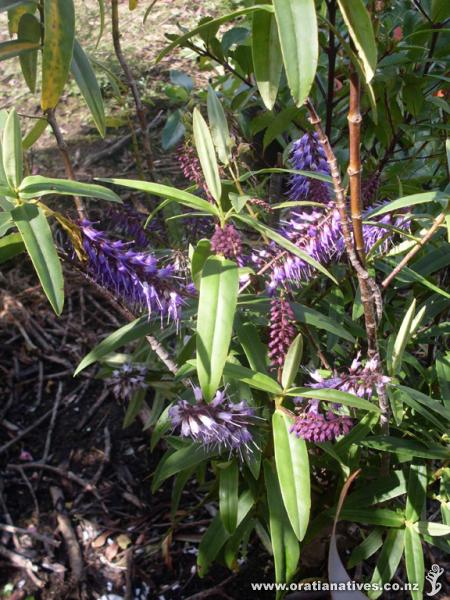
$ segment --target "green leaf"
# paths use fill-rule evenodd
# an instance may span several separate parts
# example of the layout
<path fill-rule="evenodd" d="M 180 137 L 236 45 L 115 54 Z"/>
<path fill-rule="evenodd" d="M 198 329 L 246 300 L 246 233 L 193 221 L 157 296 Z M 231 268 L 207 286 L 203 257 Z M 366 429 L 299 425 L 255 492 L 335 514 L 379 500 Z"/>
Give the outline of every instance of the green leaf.
<path fill-rule="evenodd" d="M 336 280 L 330 272 L 317 261 L 309 256 L 310 255 L 301 250 L 294 244 L 280 234 L 253 218 L 239 214 L 234 217 L 241 221 L 274 241 L 286 250 L 300 258 L 325 275 L 337 284 Z"/>
<path fill-rule="evenodd" d="M 6 262 L 18 254 L 25 251 L 26 249 L 21 236 L 20 233 L 13 233 L 0 238 L 0 264 Z"/>
<path fill-rule="evenodd" d="M 433 22 L 436 23 L 443 22 L 450 17 L 450 6 L 446 0 L 432 0 L 431 9 L 431 17 Z"/>
<path fill-rule="evenodd" d="M 45 293 L 56 314 L 61 314 L 64 302 L 64 285 L 61 264 L 54 244 L 50 227 L 42 209 L 32 204 L 24 204 L 12 210 L 11 214 L 15 224 L 17 226 Z"/>
<path fill-rule="evenodd" d="M 351 38 L 354 43 L 363 66 L 366 82 L 370 82 L 374 75 L 377 62 L 377 49 L 375 37 L 370 16 L 362 0 L 337 0 L 345 22 L 349 30 Z"/>
<path fill-rule="evenodd" d="M 309 459 L 305 441 L 291 433 L 292 421 L 282 410 L 276 410 L 273 415 L 272 420 L 274 441 L 275 461 L 278 479 L 285 508 L 292 527 L 299 541 L 303 540 L 309 521 L 311 502 Z"/>
<path fill-rule="evenodd" d="M 149 321 L 148 316 L 145 315 L 125 325 L 108 336 L 95 347 L 82 359 L 74 373 L 74 378 L 83 370 L 92 364 L 100 360 L 107 355 L 113 352 L 117 349 L 145 336 L 153 332 L 155 325 Z"/>
<path fill-rule="evenodd" d="M 267 374 L 253 371 L 245 367 L 231 363 L 225 363 L 223 373 L 228 377 L 247 384 L 251 387 L 276 395 L 281 394 L 282 390 L 278 383 Z"/>
<path fill-rule="evenodd" d="M 278 480 L 275 474 L 272 466 L 268 460 L 264 460 L 264 477 L 269 509 L 269 513 L 270 533 L 275 565 L 275 579 L 277 583 L 287 583 L 292 579 L 296 571 L 300 553 L 299 544 L 296 536 L 292 528 L 284 507 L 283 500 Z M 281 597 L 277 591 L 277 598 Z"/>
<path fill-rule="evenodd" d="M 44 118 L 40 118 L 35 121 L 35 123 L 31 129 L 26 135 L 23 139 L 23 148 L 25 151 L 31 148 L 38 139 L 39 139 L 46 129 L 48 125 L 48 120 Z"/>
<path fill-rule="evenodd" d="M 99 178 L 98 180 L 125 187 L 135 189 L 175 201 L 185 206 L 210 214 L 214 216 L 218 216 L 217 208 L 210 203 L 188 192 L 165 185 L 137 180 Z"/>
<path fill-rule="evenodd" d="M 207 102 L 208 118 L 210 126 L 212 139 L 219 159 L 225 166 L 229 164 L 231 157 L 232 140 L 230 135 L 225 112 L 222 105 L 213 88 L 209 83 L 208 87 Z"/>
<path fill-rule="evenodd" d="M 100 88 L 95 74 L 91 64 L 84 51 L 75 38 L 73 50 L 73 56 L 71 64 L 71 71 L 74 76 L 78 86 L 91 113 L 93 119 L 101 137 L 104 137 L 106 132 L 106 125 L 104 105 Z"/>
<path fill-rule="evenodd" d="M 24 199 L 31 199 L 45 196 L 46 195 L 76 195 L 100 199 L 112 202 L 122 203 L 120 197 L 113 191 L 101 185 L 85 183 L 69 180 L 49 178 L 37 175 L 25 177 L 19 187 L 20 197 Z"/>
<path fill-rule="evenodd" d="M 211 246 L 210 241 L 206 239 L 202 239 L 197 243 L 196 247 L 193 252 L 191 260 L 191 276 L 197 290 L 200 290 L 201 275 L 204 265 L 209 256 L 211 256 Z"/>
<path fill-rule="evenodd" d="M 356 522 L 371 525 L 396 528 L 402 527 L 405 522 L 404 516 L 392 510 L 388 509 L 378 508 L 362 509 L 351 507 L 353 508 L 344 508 L 340 515 L 341 520 L 346 520 L 350 522 Z"/>
<path fill-rule="evenodd" d="M 381 547 L 383 543 L 381 531 L 380 529 L 375 529 L 355 548 L 354 548 L 347 564 L 347 568 L 351 569 L 360 563 L 368 559 Z"/>
<path fill-rule="evenodd" d="M 156 491 L 166 479 L 180 472 L 195 466 L 212 457 L 217 454 L 217 449 L 207 449 L 203 446 L 195 443 L 183 447 L 175 451 L 169 450 L 163 457 L 159 463 L 153 477 L 152 486 L 152 494 Z"/>
<path fill-rule="evenodd" d="M 405 533 L 403 529 L 390 529 L 387 534 L 383 547 L 377 562 L 375 570 L 373 574 L 371 582 L 380 586 L 379 590 L 369 592 L 369 598 L 373 599 L 379 597 L 382 593 L 382 586 L 390 581 L 394 576 L 403 554 Z"/>
<path fill-rule="evenodd" d="M 347 406 L 373 412 L 380 412 L 378 406 L 364 399 L 349 393 L 334 389 L 328 388 L 321 389 L 303 388 L 293 388 L 284 393 L 290 396 L 300 396 L 302 397 L 316 399 L 328 402 L 341 404 Z"/>
<path fill-rule="evenodd" d="M 309 94 L 313 83 L 317 67 L 319 49 L 317 20 L 314 0 L 273 0 L 282 54 L 288 82 L 291 92 L 297 106 L 302 106 Z"/>
<path fill-rule="evenodd" d="M 219 171 L 212 136 L 207 124 L 200 112 L 196 107 L 193 114 L 193 128 L 194 140 L 198 156 L 206 183 L 209 191 L 216 201 L 220 203 L 221 191 L 221 184 Z"/>
<path fill-rule="evenodd" d="M 376 216 L 377 216 L 405 208 L 411 208 L 409 207 L 432 202 L 441 202 L 448 201 L 450 195 L 439 191 L 434 191 L 430 192 L 427 192 L 406 196 L 388 203 L 373 211 L 366 216 L 366 219 L 371 219 Z"/>
<path fill-rule="evenodd" d="M 445 460 L 450 460 L 450 449 L 438 446 L 427 447 L 410 440 L 398 438 L 391 436 L 374 436 L 358 442 L 362 445 L 378 450 L 394 453 L 397 453 L 403 457 L 410 458 L 440 459 Z"/>
<path fill-rule="evenodd" d="M 28 53 L 35 51 L 39 49 L 40 45 L 36 43 L 16 40 L 13 40 L 0 43 L 0 61 L 6 60 L 13 57 L 19 56 L 23 54 Z"/>
<path fill-rule="evenodd" d="M 4 236 L 9 230 L 10 229 L 14 227 L 14 224 L 11 217 L 11 213 L 8 211 L 1 211 L 0 214 L 0 237 Z"/>
<path fill-rule="evenodd" d="M 178 108 L 168 116 L 162 132 L 161 139 L 163 149 L 167 150 L 174 147 L 184 136 L 186 127 L 183 122 L 183 113 Z"/>
<path fill-rule="evenodd" d="M 222 24 L 253 12 L 263 10 L 273 12 L 273 9 L 271 5 L 255 5 L 255 6 L 244 8 L 237 10 L 215 19 L 211 19 L 202 23 L 190 31 L 178 37 L 173 41 L 157 56 L 156 63 L 160 62 L 162 58 L 171 52 L 175 47 L 182 45 L 191 38 L 215 26 L 219 27 Z"/>
<path fill-rule="evenodd" d="M 252 30 L 252 52 L 255 77 L 259 92 L 266 108 L 271 111 L 275 103 L 279 87 L 283 64 L 276 20 L 273 14 L 262 11 L 253 13 Z"/>
<path fill-rule="evenodd" d="M 224 527 L 220 514 L 217 514 L 212 521 L 204 535 L 199 545 L 197 563 L 198 573 L 200 577 L 204 577 L 208 570 L 210 565 L 215 559 L 221 549 L 231 536 Z M 239 498 L 238 507 L 237 523 L 238 527 L 243 521 L 251 509 L 254 503 L 254 499 L 250 491 L 246 489 Z"/>
<path fill-rule="evenodd" d="M 394 344 L 392 356 L 392 363 L 390 371 L 391 375 L 395 376 L 401 368 L 404 351 L 410 339 L 413 320 L 415 315 L 416 305 L 416 300 L 414 299 L 407 311 L 398 331 Z"/>
<path fill-rule="evenodd" d="M 302 334 L 298 334 L 291 344 L 286 354 L 283 368 L 281 381 L 283 389 L 288 389 L 294 381 L 299 369 L 303 353 L 303 338 Z"/>
<path fill-rule="evenodd" d="M 354 344 L 355 338 L 337 321 L 328 316 L 321 313 L 307 306 L 296 303 L 290 303 L 297 320 L 307 325 L 315 327 L 326 331 Z"/>
<path fill-rule="evenodd" d="M 370 482 L 366 482 L 348 496 L 345 503 L 345 508 L 348 509 L 353 507 L 356 508 L 363 506 L 371 506 L 375 504 L 383 503 L 405 494 L 407 489 L 406 484 L 406 479 L 403 471 L 397 470 L 382 478 Z"/>
<path fill-rule="evenodd" d="M 450 536 L 450 525 L 440 523 L 423 521 L 420 521 L 415 523 L 413 527 L 422 535 L 427 535 L 435 537 L 444 536 Z"/>
<path fill-rule="evenodd" d="M 420 519 L 425 504 L 427 487 L 427 468 L 425 464 L 416 463 L 412 463 L 410 467 L 405 515 L 407 521 L 415 522 Z"/>
<path fill-rule="evenodd" d="M 41 28 L 40 23 L 34 15 L 27 13 L 25 13 L 20 19 L 18 27 L 18 40 L 35 44 L 39 49 L 41 34 Z M 19 57 L 21 67 L 24 78 L 32 94 L 34 94 L 36 90 L 37 66 L 38 50 L 36 50 L 20 54 Z"/>
<path fill-rule="evenodd" d="M 252 370 L 260 373 L 267 374 L 266 349 L 264 345 L 262 344 L 257 327 L 253 323 L 249 322 L 242 323 L 238 315 L 236 315 L 235 324 L 236 332 L 240 343 L 243 349 L 250 366 Z"/>
<path fill-rule="evenodd" d="M 199 304 L 197 322 L 197 370 L 200 384 L 204 397 L 207 402 L 211 401 L 219 385 L 231 341 L 233 323 L 236 307 L 239 281 L 237 265 L 232 261 L 216 256 L 211 256 L 206 261 L 203 270 L 200 286 Z"/>
<path fill-rule="evenodd" d="M 435 365 L 436 373 L 439 383 L 440 389 L 444 404 L 449 411 L 450 409 L 450 352 L 446 352 L 446 354 L 441 355 L 437 357 Z"/>
<path fill-rule="evenodd" d="M 75 36 L 75 14 L 73 0 L 43 0 L 45 30 L 42 63 L 42 83 L 41 106 L 43 111 L 55 108 L 61 96 L 69 74 L 72 59 Z"/>
<path fill-rule="evenodd" d="M 12 191 L 19 186 L 23 176 L 23 153 L 22 140 L 20 128 L 20 123 L 15 109 L 12 109 L 9 114 L 4 127 L 2 144 L 3 166 L 7 182 Z"/>
<path fill-rule="evenodd" d="M 424 558 L 420 536 L 413 527 L 406 527 L 405 532 L 405 549 L 404 547 L 406 569 L 408 580 L 411 583 L 417 584 L 419 588 L 418 590 L 411 590 L 411 596 L 412 600 L 423 600 L 424 577 L 425 573 L 424 564 Z"/>
<path fill-rule="evenodd" d="M 105 5 L 104 0 L 98 0 L 99 10 L 100 24 L 99 31 L 95 48 L 96 46 L 97 49 L 102 37 L 105 27 Z"/>
<path fill-rule="evenodd" d="M 9 11 L 21 6 L 22 5 L 27 3 L 27 0 L 0 0 L 0 12 Z"/>
<path fill-rule="evenodd" d="M 227 466 L 219 469 L 219 505 L 220 515 L 225 528 L 230 534 L 235 531 L 237 524 L 238 498 L 239 468 L 236 460 L 232 460 Z"/>

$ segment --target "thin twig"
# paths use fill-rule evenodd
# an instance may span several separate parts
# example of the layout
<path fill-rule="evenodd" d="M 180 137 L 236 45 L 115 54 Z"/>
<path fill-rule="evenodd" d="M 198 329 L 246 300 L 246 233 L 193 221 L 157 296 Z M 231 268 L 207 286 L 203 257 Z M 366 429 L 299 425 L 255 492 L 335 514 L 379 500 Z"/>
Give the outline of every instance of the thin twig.
<path fill-rule="evenodd" d="M 53 412 L 53 408 L 45 413 L 40 417 L 31 425 L 14 438 L 0 447 L 0 454 L 1 454 L 18 442 L 26 436 L 44 422 Z"/>
<path fill-rule="evenodd" d="M 115 53 L 127 80 L 128 85 L 132 93 L 141 130 L 142 142 L 147 166 L 149 174 L 152 180 L 155 181 L 154 161 L 153 154 L 148 133 L 148 126 L 143 106 L 137 85 L 132 73 L 126 61 L 121 47 L 119 19 L 118 0 L 111 0 L 112 30 L 113 42 Z"/>
<path fill-rule="evenodd" d="M 0 555 L 7 559 L 13 565 L 18 568 L 24 569 L 27 573 L 28 576 L 32 581 L 38 588 L 42 588 L 44 586 L 44 582 L 39 579 L 35 574 L 37 567 L 27 558 L 19 554 L 12 551 L 1 545 L 0 546 Z"/>
<path fill-rule="evenodd" d="M 444 222 L 448 213 L 447 211 L 444 211 L 435 219 L 432 226 L 416 244 L 405 256 L 385 279 L 381 285 L 385 289 L 400 272 L 420 250 L 434 235 L 438 229 Z"/>
<path fill-rule="evenodd" d="M 58 411 L 61 400 L 63 387 L 63 382 L 59 380 L 55 401 L 52 410 L 52 415 L 49 427 L 46 438 L 44 450 L 42 457 L 41 462 L 45 463 L 47 461 L 50 451 L 52 437 Z"/>
<path fill-rule="evenodd" d="M 16 526 L 4 524 L 0 523 L 0 530 L 2 530 L 11 533 L 15 533 L 27 535 L 36 539 L 44 543 L 54 547 L 59 547 L 60 544 L 61 543 L 46 535 L 40 534 L 32 529 L 23 528 Z"/>
<path fill-rule="evenodd" d="M 58 124 L 54 109 L 49 109 L 46 113 L 46 117 L 55 136 L 56 142 L 63 160 L 67 177 L 71 180 L 76 180 L 75 175 L 71 159 L 69 155 L 68 148 Z M 78 214 L 80 219 L 84 219 L 85 217 L 84 205 L 80 197 L 74 195 L 74 199 Z"/>

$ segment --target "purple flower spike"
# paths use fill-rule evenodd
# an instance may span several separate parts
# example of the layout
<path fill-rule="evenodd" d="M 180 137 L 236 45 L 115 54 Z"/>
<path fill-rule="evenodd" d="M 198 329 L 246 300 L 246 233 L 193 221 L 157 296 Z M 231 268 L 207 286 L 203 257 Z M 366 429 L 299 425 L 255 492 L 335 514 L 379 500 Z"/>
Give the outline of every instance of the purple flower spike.
<path fill-rule="evenodd" d="M 342 435 L 347 435 L 353 425 L 352 420 L 345 415 L 341 415 L 331 409 L 324 413 L 320 411 L 319 405 L 319 401 L 313 400 L 308 403 L 305 410 L 297 416 L 290 431 L 298 437 L 313 442 L 324 442 L 333 440 Z"/>
<path fill-rule="evenodd" d="M 270 322 L 269 356 L 272 366 L 282 367 L 284 363 L 287 351 L 295 337 L 296 332 L 294 324 L 295 322 L 295 317 L 288 301 L 282 298 L 274 298 L 271 303 Z"/>
<path fill-rule="evenodd" d="M 90 222 L 84 221 L 80 226 L 83 237 L 83 245 L 88 258 L 87 269 L 91 276 L 100 284 L 125 301 L 138 311 L 147 310 L 149 314 L 156 313 L 169 319 L 179 320 L 181 308 L 183 301 L 179 294 L 180 286 L 174 276 L 174 266 L 159 267 L 156 258 L 147 252 L 135 251 L 131 249 L 131 243 L 126 243 L 119 240 L 112 241 L 102 232 L 94 228 Z"/>
<path fill-rule="evenodd" d="M 196 402 L 192 404 L 186 400 L 181 400 L 170 408 L 169 413 L 173 428 L 179 430 L 181 436 L 192 440 L 212 449 L 216 448 L 220 452 L 226 450 L 231 453 L 235 451 L 241 456 L 243 452 L 251 452 L 251 444 L 255 445 L 252 434 L 248 427 L 256 423 L 255 411 L 243 401 L 234 404 L 224 391 L 218 391 L 211 403 L 205 403 L 200 388 L 194 386 L 194 394 Z"/>
<path fill-rule="evenodd" d="M 225 258 L 236 259 L 240 259 L 242 252 L 242 244 L 240 235 L 232 224 L 226 224 L 222 229 L 219 225 L 216 225 L 214 234 L 211 239 L 211 249 L 217 254 L 222 254 Z"/>
<path fill-rule="evenodd" d="M 316 133 L 307 133 L 298 140 L 293 143 L 291 155 L 291 164 L 294 169 L 314 172 L 324 175 L 330 175 L 330 171 L 323 148 L 319 141 Z M 330 201 L 330 185 L 321 181 L 300 175 L 293 175 L 290 182 L 290 195 L 291 199 L 297 201 L 301 200 L 322 201 L 326 203 Z"/>

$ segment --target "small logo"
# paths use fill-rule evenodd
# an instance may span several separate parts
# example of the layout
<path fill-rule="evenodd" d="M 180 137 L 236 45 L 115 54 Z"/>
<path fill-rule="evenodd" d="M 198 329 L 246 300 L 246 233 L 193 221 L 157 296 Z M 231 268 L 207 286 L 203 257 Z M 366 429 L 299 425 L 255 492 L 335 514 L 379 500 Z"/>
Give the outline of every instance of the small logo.
<path fill-rule="evenodd" d="M 426 576 L 427 581 L 431 584 L 431 588 L 430 592 L 427 592 L 427 596 L 435 596 L 442 588 L 442 584 L 437 581 L 444 572 L 444 568 L 443 568 L 436 564 L 433 564 L 428 572 Z"/>

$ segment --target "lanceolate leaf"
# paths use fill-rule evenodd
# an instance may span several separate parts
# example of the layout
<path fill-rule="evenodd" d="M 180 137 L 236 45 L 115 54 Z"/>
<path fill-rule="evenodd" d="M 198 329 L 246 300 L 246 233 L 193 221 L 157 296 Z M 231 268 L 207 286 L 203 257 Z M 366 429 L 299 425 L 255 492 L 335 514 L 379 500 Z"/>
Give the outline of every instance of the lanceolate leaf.
<path fill-rule="evenodd" d="M 34 144 L 40 137 L 48 126 L 48 121 L 44 118 L 40 118 L 35 121 L 35 123 L 31 129 L 26 135 L 23 139 L 23 149 L 27 150 L 33 146 Z"/>
<path fill-rule="evenodd" d="M 416 304 L 415 298 L 407 311 L 399 330 L 394 345 L 392 356 L 392 361 L 391 372 L 394 376 L 401 367 L 403 354 L 410 338 L 411 332 L 411 327 L 414 319 Z"/>
<path fill-rule="evenodd" d="M 293 97 L 297 106 L 301 107 L 309 94 L 314 80 L 318 61 L 318 33 L 317 20 L 314 0 L 273 0 L 283 58 L 289 86 Z"/>
<path fill-rule="evenodd" d="M 0 12 L 9 11 L 14 9 L 20 6 L 21 5 L 25 4 L 26 0 L 0 0 Z"/>
<path fill-rule="evenodd" d="M 278 383 L 267 374 L 253 371 L 243 366 L 230 363 L 226 363 L 224 369 L 224 374 L 229 377 L 247 384 L 252 387 L 273 394 L 281 394 L 282 390 Z"/>
<path fill-rule="evenodd" d="M 292 528 L 284 507 L 279 484 L 275 473 L 269 461 L 264 460 L 264 470 L 265 486 L 267 494 L 269 512 L 270 534 L 275 566 L 275 577 L 277 583 L 282 583 L 289 582 L 295 574 L 300 554 L 299 544 L 295 534 Z M 282 597 L 278 591 L 276 598 Z"/>
<path fill-rule="evenodd" d="M 427 469 L 425 464 L 413 463 L 410 467 L 405 515 L 407 521 L 415 522 L 419 520 L 426 500 L 427 480 Z"/>
<path fill-rule="evenodd" d="M 237 524 L 238 498 L 239 470 L 236 460 L 232 460 L 227 466 L 219 469 L 219 505 L 221 518 L 226 530 L 231 534 L 235 531 Z"/>
<path fill-rule="evenodd" d="M 166 453 L 159 463 L 154 475 L 152 483 L 152 491 L 156 491 L 164 481 L 170 477 L 188 468 L 195 466 L 213 456 L 218 452 L 214 449 L 206 449 L 204 446 L 196 444 L 190 444 L 175 451 Z"/>
<path fill-rule="evenodd" d="M 305 388 L 293 388 L 285 392 L 290 396 L 299 396 L 316 399 L 328 402 L 336 403 L 373 412 L 379 412 L 378 406 L 364 399 L 349 393 L 334 389 L 328 388 L 321 389 Z"/>
<path fill-rule="evenodd" d="M 371 581 L 381 586 L 386 583 L 390 582 L 395 574 L 403 553 L 404 545 L 405 533 L 404 529 L 390 529 L 387 534 L 382 550 L 378 559 L 374 573 Z M 372 591 L 370 595 L 371 598 L 377 598 L 381 596 L 382 590 Z"/>
<path fill-rule="evenodd" d="M 366 219 L 371 219 L 376 216 L 379 216 L 383 214 L 421 204 L 432 202 L 444 202 L 449 200 L 449 195 L 443 192 L 437 191 L 430 192 L 427 192 L 406 196 L 388 203 L 373 211 L 367 215 Z"/>
<path fill-rule="evenodd" d="M 23 150 L 19 119 L 14 108 L 9 114 L 4 127 L 2 147 L 3 161 L 3 167 L 8 185 L 13 191 L 19 186 L 23 175 Z"/>
<path fill-rule="evenodd" d="M 450 460 L 450 449 L 440 446 L 436 446 L 428 447 L 408 439 L 403 439 L 390 436 L 373 436 L 361 441 L 360 444 L 374 449 L 388 452 L 397 453 L 403 457 L 413 458 L 415 457 L 420 458 L 433 459 Z"/>
<path fill-rule="evenodd" d="M 21 235 L 45 293 L 56 314 L 61 314 L 64 302 L 64 285 L 61 264 L 54 244 L 50 227 L 42 210 L 34 204 L 24 204 L 11 211 L 12 217 Z"/>
<path fill-rule="evenodd" d="M 9 260 L 18 254 L 25 251 L 25 246 L 22 239 L 21 235 L 18 233 L 13 233 L 0 238 L 0 264 L 1 264 Z"/>
<path fill-rule="evenodd" d="M 211 401 L 216 391 L 220 381 L 228 352 L 231 339 L 233 322 L 236 307 L 238 290 L 238 269 L 236 264 L 229 260 L 215 256 L 210 256 L 204 266 L 201 280 L 197 326 L 197 370 L 200 384 L 206 401 Z"/>
<path fill-rule="evenodd" d="M 375 37 L 370 16 L 364 4 L 363 0 L 338 0 L 338 3 L 353 42 L 355 45 L 359 56 L 363 64 L 366 81 L 370 82 L 374 75 L 377 62 L 377 50 Z"/>
<path fill-rule="evenodd" d="M 75 30 L 75 16 L 73 0 L 44 0 L 44 18 L 45 26 L 42 68 L 42 86 L 41 105 L 43 111 L 55 108 L 61 96 L 69 74 L 73 51 Z"/>
<path fill-rule="evenodd" d="M 311 503 L 310 478 L 308 454 L 305 441 L 291 433 L 292 421 L 282 410 L 276 410 L 272 417 L 276 469 L 285 508 L 292 527 L 299 541 L 303 539 L 308 525 Z"/>
<path fill-rule="evenodd" d="M 99 178 L 100 181 L 108 182 L 114 184 L 142 191 L 175 201 L 185 206 L 216 216 L 218 216 L 217 208 L 210 203 L 188 192 L 164 185 L 150 182 L 146 182 L 138 180 L 114 179 Z"/>
<path fill-rule="evenodd" d="M 412 600 L 423 600 L 424 577 L 425 573 L 424 562 L 424 556 L 421 539 L 419 534 L 412 526 L 407 526 L 405 530 L 405 559 L 408 581 L 418 585 L 419 589 L 411 591 Z"/>
<path fill-rule="evenodd" d="M 252 51 L 255 77 L 261 97 L 267 109 L 271 111 L 275 103 L 280 82 L 283 64 L 276 20 L 273 14 L 263 11 L 253 13 L 252 36 Z"/>
<path fill-rule="evenodd" d="M 18 29 L 18 39 L 23 42 L 28 42 L 36 44 L 39 48 L 41 33 L 41 27 L 39 22 L 34 15 L 27 13 L 20 18 Z M 25 80 L 31 92 L 34 93 L 36 88 L 37 66 L 38 51 L 36 50 L 26 53 L 20 54 L 19 58 L 22 71 Z"/>
<path fill-rule="evenodd" d="M 95 184 L 84 183 L 70 180 L 56 179 L 36 175 L 24 178 L 19 189 L 20 197 L 24 199 L 30 199 L 52 194 L 53 195 L 75 195 L 101 199 L 113 202 L 122 203 L 120 197 L 113 191 L 105 187 Z"/>
<path fill-rule="evenodd" d="M 214 145 L 211 133 L 206 122 L 200 112 L 196 107 L 193 114 L 193 123 L 194 141 L 202 169 L 208 189 L 216 201 L 220 203 L 221 191 L 221 183 Z"/>
<path fill-rule="evenodd" d="M 228 164 L 231 157 L 231 153 L 232 141 L 230 135 L 225 113 L 222 105 L 213 88 L 209 84 L 208 89 L 207 101 L 208 117 L 212 138 L 217 151 L 218 158 L 224 165 Z"/>
<path fill-rule="evenodd" d="M 283 389 L 288 389 L 294 381 L 299 369 L 303 352 L 303 339 L 302 334 L 298 334 L 290 346 L 286 355 L 282 373 L 282 385 Z"/>
<path fill-rule="evenodd" d="M 73 57 L 71 65 L 71 69 L 80 90 L 87 104 L 100 135 L 104 138 L 106 130 L 104 105 L 101 92 L 94 72 L 90 62 L 84 51 L 77 40 L 74 41 Z"/>
<path fill-rule="evenodd" d="M 13 40 L 0 43 L 0 61 L 6 60 L 13 57 L 18 56 L 24 53 L 27 53 L 38 50 L 41 45 L 33 42 L 14 40 Z"/>

